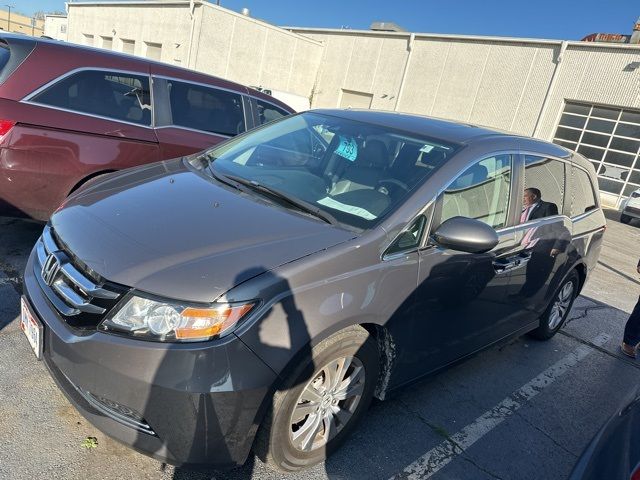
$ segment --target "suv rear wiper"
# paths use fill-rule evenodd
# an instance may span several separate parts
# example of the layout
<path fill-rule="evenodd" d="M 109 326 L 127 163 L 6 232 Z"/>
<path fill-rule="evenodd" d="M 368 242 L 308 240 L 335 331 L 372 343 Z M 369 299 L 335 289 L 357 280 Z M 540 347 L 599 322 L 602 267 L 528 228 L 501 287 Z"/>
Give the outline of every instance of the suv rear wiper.
<path fill-rule="evenodd" d="M 253 180 L 249 180 L 242 177 L 232 175 L 224 174 L 225 178 L 242 185 L 285 201 L 299 210 L 312 215 L 332 225 L 336 225 L 339 223 L 333 216 L 306 202 L 281 191 L 268 186 L 263 185 Z"/>

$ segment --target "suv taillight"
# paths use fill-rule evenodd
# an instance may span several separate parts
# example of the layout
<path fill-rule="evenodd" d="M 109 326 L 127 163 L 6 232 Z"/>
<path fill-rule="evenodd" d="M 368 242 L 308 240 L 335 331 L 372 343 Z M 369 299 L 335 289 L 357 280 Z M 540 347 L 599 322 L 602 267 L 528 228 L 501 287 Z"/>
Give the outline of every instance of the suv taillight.
<path fill-rule="evenodd" d="M 16 122 L 15 121 L 7 120 L 1 120 L 0 118 L 0 141 L 3 141 L 2 140 L 7 133 L 12 129 Z"/>

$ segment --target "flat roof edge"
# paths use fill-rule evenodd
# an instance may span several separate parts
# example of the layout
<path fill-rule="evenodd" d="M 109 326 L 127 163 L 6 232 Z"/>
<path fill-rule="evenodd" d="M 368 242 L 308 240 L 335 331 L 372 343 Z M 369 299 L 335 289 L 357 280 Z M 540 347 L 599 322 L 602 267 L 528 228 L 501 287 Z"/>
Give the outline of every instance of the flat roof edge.
<path fill-rule="evenodd" d="M 333 33 L 344 34 L 397 37 L 402 38 L 407 38 L 412 35 L 416 38 L 447 39 L 454 40 L 469 40 L 498 42 L 509 43 L 524 43 L 550 45 L 561 45 L 564 41 L 570 46 L 582 47 L 640 49 L 640 44 L 626 44 L 587 42 L 572 40 L 542 39 L 519 37 L 486 36 L 474 35 L 448 34 L 406 32 L 396 32 L 363 30 L 341 29 L 306 27 L 284 26 L 282 28 L 301 33 Z"/>

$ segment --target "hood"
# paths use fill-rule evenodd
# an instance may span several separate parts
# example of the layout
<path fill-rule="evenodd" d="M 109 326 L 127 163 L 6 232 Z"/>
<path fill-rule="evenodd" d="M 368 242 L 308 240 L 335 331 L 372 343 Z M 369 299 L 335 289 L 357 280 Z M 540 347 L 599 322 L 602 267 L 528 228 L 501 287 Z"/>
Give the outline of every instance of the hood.
<path fill-rule="evenodd" d="M 264 198 L 250 193 L 242 193 L 190 169 L 181 161 L 175 160 L 126 171 L 112 175 L 83 189 L 71 197 L 51 218 L 51 224 L 58 237 L 70 252 L 103 277 L 114 282 L 168 298 L 197 302 L 211 302 L 234 286 L 276 267 L 351 239 L 354 233 L 266 202 Z"/>

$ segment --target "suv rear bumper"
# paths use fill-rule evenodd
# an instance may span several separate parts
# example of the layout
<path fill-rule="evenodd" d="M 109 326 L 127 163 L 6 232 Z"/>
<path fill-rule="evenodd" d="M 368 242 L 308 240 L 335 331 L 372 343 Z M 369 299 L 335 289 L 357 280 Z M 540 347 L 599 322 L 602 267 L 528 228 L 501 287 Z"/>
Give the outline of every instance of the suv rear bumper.
<path fill-rule="evenodd" d="M 34 249 L 29 259 L 24 276 L 24 292 L 32 311 L 43 324 L 43 359 L 56 383 L 79 412 L 101 431 L 143 453 L 170 464 L 227 468 L 244 463 L 248 455 L 261 417 L 265 399 L 277 376 L 233 334 L 218 341 L 187 344 L 166 344 L 136 340 L 95 331 L 82 331 L 70 328 L 56 313 L 38 285 L 33 270 Z"/>

